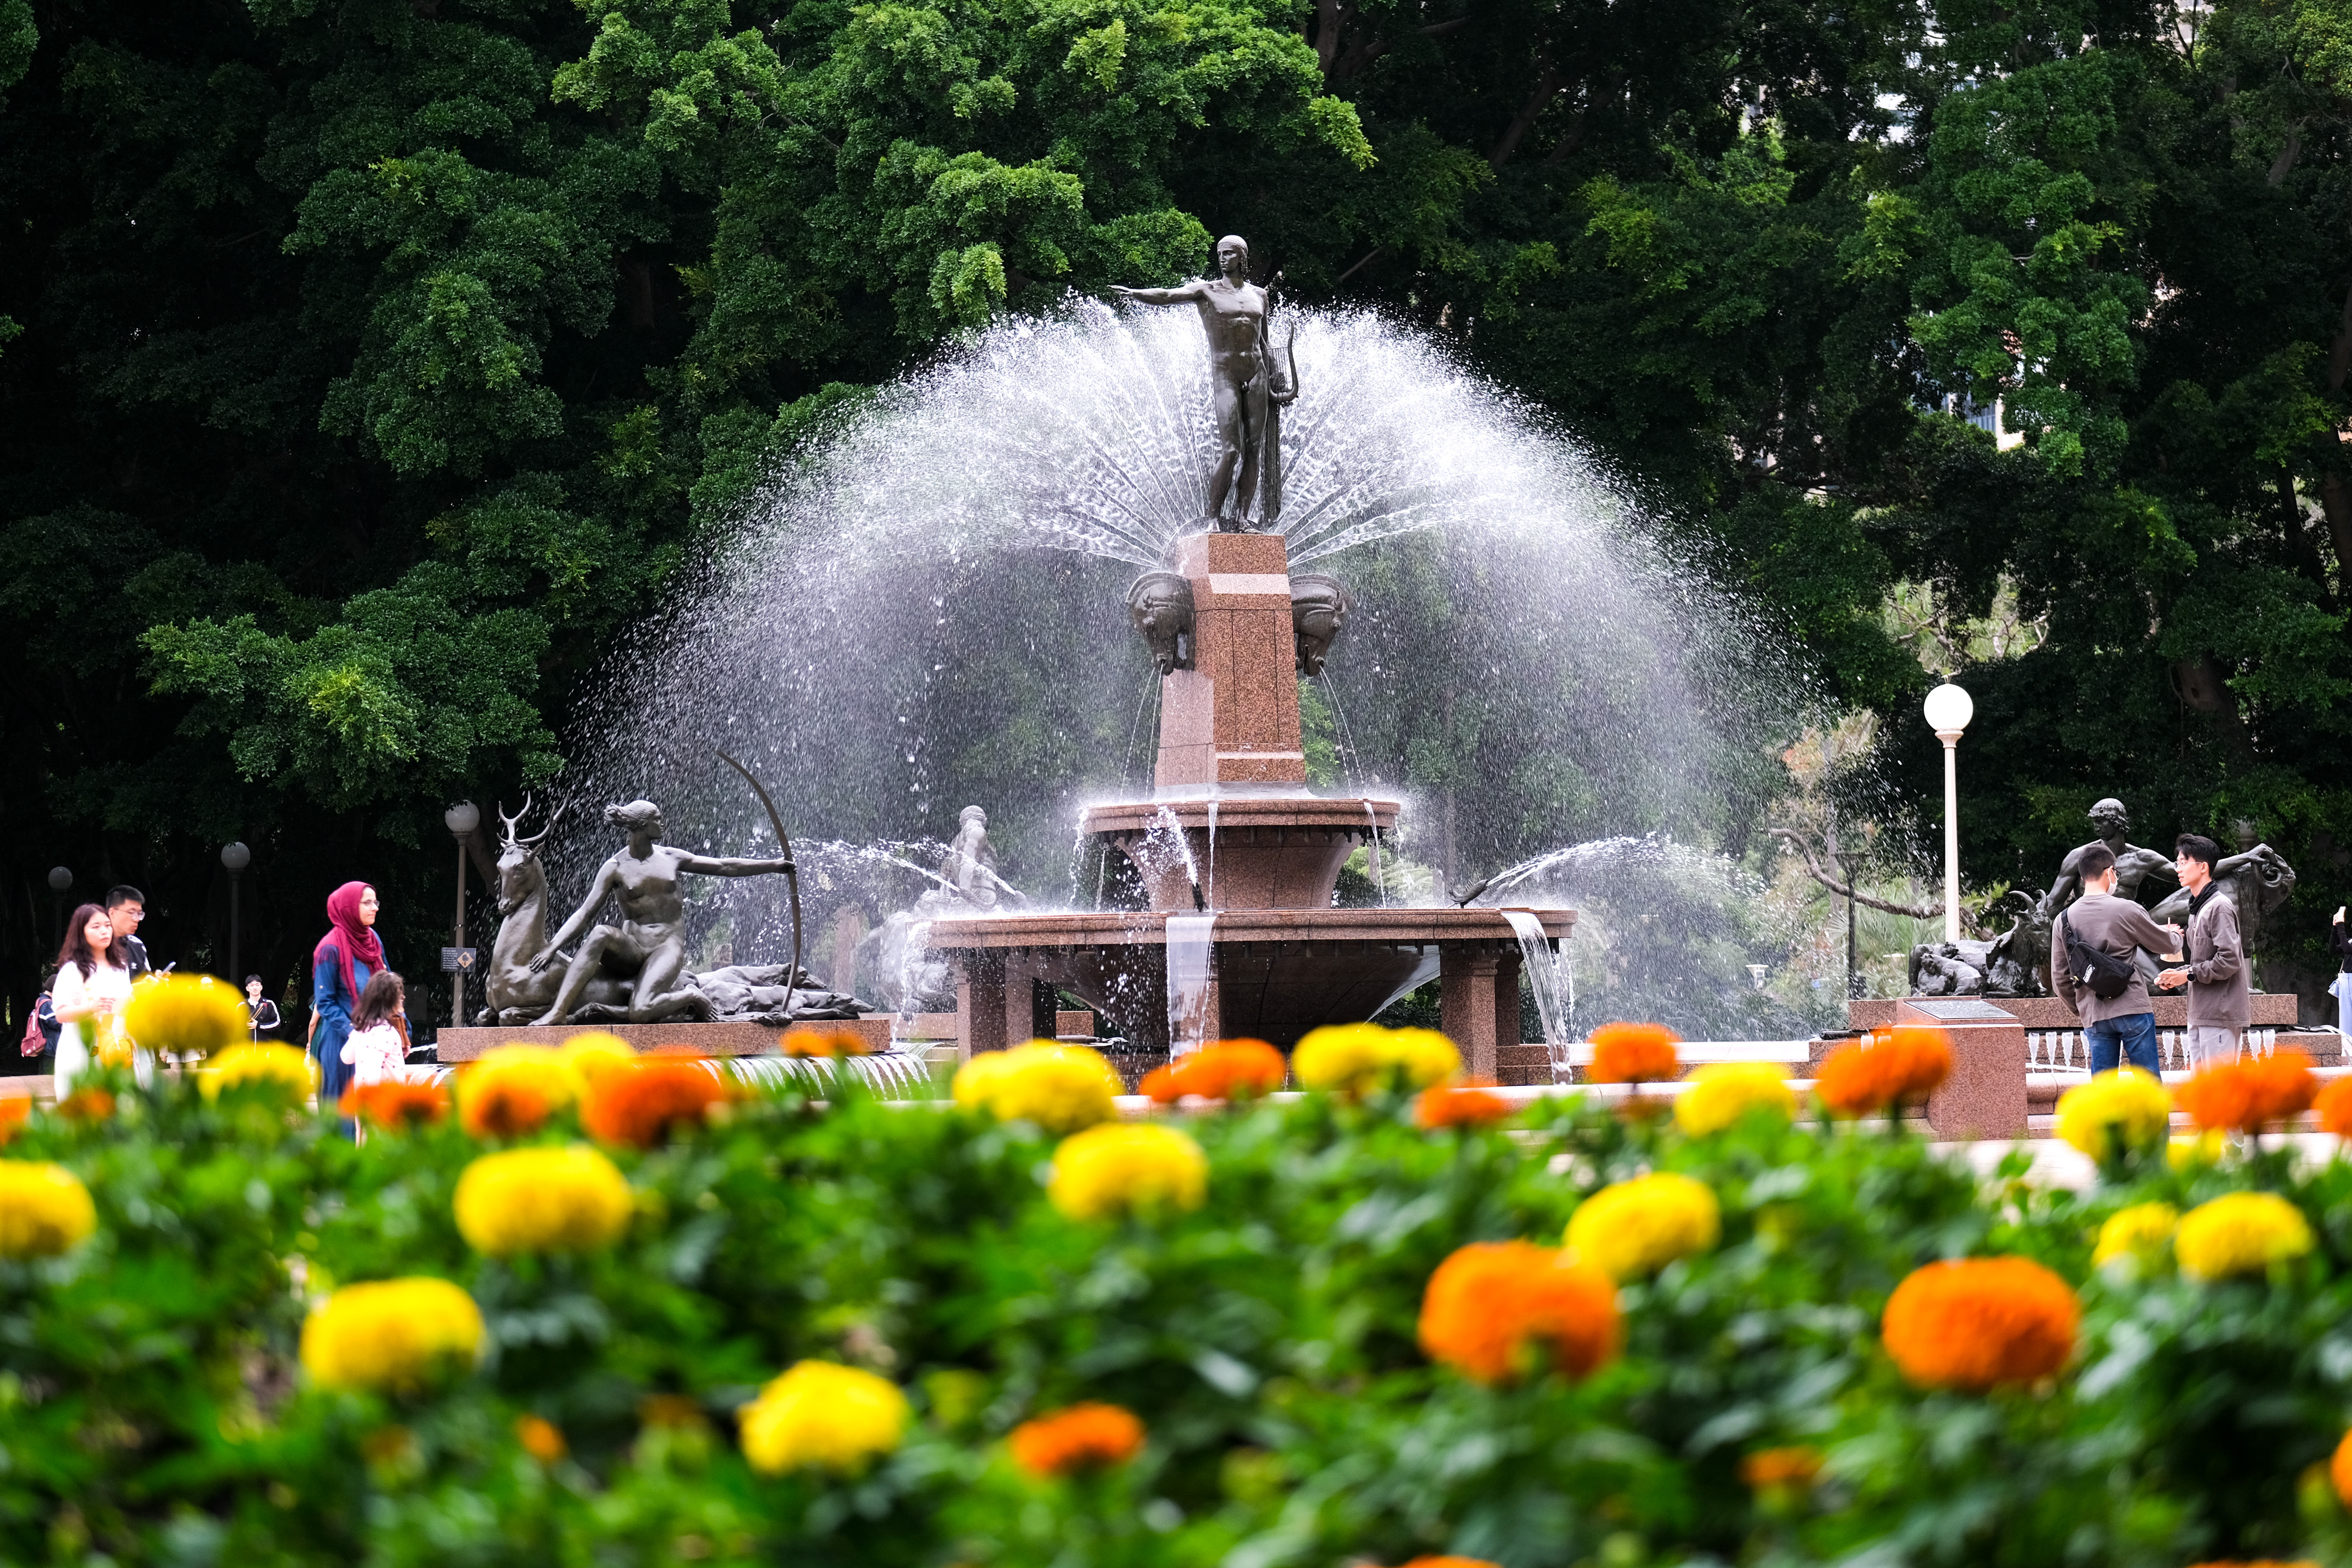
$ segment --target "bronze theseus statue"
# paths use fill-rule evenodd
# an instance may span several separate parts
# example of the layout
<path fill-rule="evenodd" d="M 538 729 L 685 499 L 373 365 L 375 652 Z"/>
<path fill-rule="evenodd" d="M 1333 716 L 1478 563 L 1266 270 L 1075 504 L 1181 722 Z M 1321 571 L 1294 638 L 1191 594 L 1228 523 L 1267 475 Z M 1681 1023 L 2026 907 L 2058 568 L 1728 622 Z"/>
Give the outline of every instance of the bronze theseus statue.
<path fill-rule="evenodd" d="M 1150 305 L 1190 304 L 1196 308 L 1208 340 L 1218 454 L 1209 484 L 1208 518 L 1221 528 L 1246 527 L 1255 500 L 1259 531 L 1273 529 L 1281 510 L 1280 410 L 1297 398 L 1295 352 L 1287 369 L 1276 363 L 1268 342 L 1268 293 L 1248 280 L 1248 245 L 1237 235 L 1227 235 L 1216 244 L 1217 277 L 1192 279 L 1172 288 L 1114 288 L 1120 296 Z M 1225 517 L 1229 498 L 1234 506 L 1232 518 Z"/>
<path fill-rule="evenodd" d="M 532 973 L 541 972 L 595 915 L 608 894 L 620 905 L 620 925 L 596 925 L 565 971 L 561 988 L 539 1024 L 552 1025 L 569 1021 L 590 984 L 602 977 L 635 977 L 626 1022 L 653 1022 L 683 1016 L 709 1016 L 710 1002 L 687 980 L 682 874 L 690 873 L 736 877 L 795 872 L 792 859 L 707 858 L 658 842 L 663 824 L 658 806 L 643 800 L 606 808 L 606 819 L 627 832 L 627 844 L 603 864 L 580 907 L 528 965 Z"/>

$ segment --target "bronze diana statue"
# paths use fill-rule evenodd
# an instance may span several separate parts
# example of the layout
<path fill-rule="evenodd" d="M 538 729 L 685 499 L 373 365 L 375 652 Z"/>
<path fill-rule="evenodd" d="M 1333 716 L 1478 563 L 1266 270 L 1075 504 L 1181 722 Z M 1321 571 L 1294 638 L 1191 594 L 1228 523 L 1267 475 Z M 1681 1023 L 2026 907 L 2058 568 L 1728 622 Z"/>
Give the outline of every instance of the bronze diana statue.
<path fill-rule="evenodd" d="M 1208 486 L 1208 521 L 1230 532 L 1249 528 L 1253 502 L 1256 504 L 1256 531 L 1274 530 L 1282 507 L 1280 411 L 1297 398 L 1294 334 L 1288 346 L 1286 365 L 1277 362 L 1269 341 L 1269 293 L 1248 280 L 1248 248 L 1242 237 L 1229 235 L 1216 244 L 1217 277 L 1192 279 L 1172 288 L 1114 288 L 1120 296 L 1150 305 L 1189 304 L 1196 308 L 1208 340 L 1218 452 Z"/>

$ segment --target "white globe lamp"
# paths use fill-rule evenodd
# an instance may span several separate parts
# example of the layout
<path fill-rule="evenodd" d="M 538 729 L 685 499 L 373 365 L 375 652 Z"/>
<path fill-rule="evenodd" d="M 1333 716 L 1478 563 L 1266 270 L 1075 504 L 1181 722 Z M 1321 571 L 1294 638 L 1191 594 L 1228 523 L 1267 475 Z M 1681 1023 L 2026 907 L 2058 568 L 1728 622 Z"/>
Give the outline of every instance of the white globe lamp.
<path fill-rule="evenodd" d="M 1945 747 L 1945 895 L 1946 941 L 1957 943 L 1960 936 L 1958 809 L 1957 793 L 1957 745 L 1973 716 L 1973 701 L 1963 688 L 1948 681 L 1933 689 L 1924 701 L 1923 711 L 1926 720 Z"/>

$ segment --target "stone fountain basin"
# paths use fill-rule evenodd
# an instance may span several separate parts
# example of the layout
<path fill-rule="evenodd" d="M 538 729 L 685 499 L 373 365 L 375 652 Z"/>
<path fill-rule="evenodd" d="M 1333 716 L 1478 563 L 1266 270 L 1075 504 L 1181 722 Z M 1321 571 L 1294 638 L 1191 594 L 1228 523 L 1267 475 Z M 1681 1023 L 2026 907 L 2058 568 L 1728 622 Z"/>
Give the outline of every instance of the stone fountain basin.
<path fill-rule="evenodd" d="M 1318 797 L 1302 794 L 1108 802 L 1089 807 L 1081 815 L 1081 831 L 1106 839 L 1136 864 L 1154 910 L 1190 913 L 1193 910 L 1190 873 L 1181 856 L 1150 845 L 1150 836 L 1171 814 L 1186 838 L 1210 907 L 1328 913 L 1339 870 L 1355 848 L 1371 839 L 1375 823 L 1385 847 L 1396 826 L 1401 805 L 1394 800 Z"/>
<path fill-rule="evenodd" d="M 1364 1020 L 1433 977 L 1445 979 L 1448 1019 L 1484 1008 L 1490 1032 L 1507 1009 L 1509 1043 L 1517 1045 L 1518 943 L 1503 912 L 1493 908 L 1328 908 L 1218 910 L 1212 934 L 1212 973 L 1219 1036 L 1260 1038 L 1286 1049 L 1314 1027 Z M 965 1051 L 993 1049 L 1028 1037 L 1031 982 L 1042 980 L 1079 996 L 1109 1019 L 1139 1051 L 1168 1050 L 1166 916 L 1154 911 L 995 915 L 939 920 L 929 928 L 929 945 L 949 954 L 959 973 L 959 1040 Z M 1548 936 L 1558 939 L 1573 929 L 1573 910 L 1534 911 Z M 1482 981 L 1489 994 L 1472 998 Z"/>

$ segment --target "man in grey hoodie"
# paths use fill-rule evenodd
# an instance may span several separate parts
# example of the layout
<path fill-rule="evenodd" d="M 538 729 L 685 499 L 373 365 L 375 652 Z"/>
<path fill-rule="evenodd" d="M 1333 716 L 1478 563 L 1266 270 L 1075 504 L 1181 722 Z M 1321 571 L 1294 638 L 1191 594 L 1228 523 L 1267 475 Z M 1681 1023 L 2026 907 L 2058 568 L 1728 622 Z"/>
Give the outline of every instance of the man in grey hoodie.
<path fill-rule="evenodd" d="M 2250 986 L 2236 907 L 2212 873 L 2221 852 L 2216 841 L 2198 834 L 2182 834 L 2178 842 L 2175 860 L 2182 887 L 2191 895 L 2184 963 L 2158 975 L 2158 988 L 2171 991 L 2186 984 L 2190 1053 L 2197 1066 L 2237 1059 L 2242 1031 L 2251 1019 Z"/>
<path fill-rule="evenodd" d="M 2070 856 L 2071 869 L 2081 878 L 2082 895 L 2058 916 L 2052 933 L 2052 978 L 2057 993 L 2083 1022 L 2094 1074 L 2112 1071 L 2124 1062 L 2155 1075 L 2160 1073 L 2158 1044 L 2151 1001 L 2133 958 L 2140 949 L 2158 956 L 2173 953 L 2179 941 L 2178 928 L 2158 925 L 2137 901 L 2117 895 L 2117 858 L 2105 843 L 2094 842 Z M 2131 966 L 2131 979 L 2116 997 L 2101 998 L 2076 970 L 2066 944 L 2069 933 L 2088 946 L 2105 952 Z"/>

